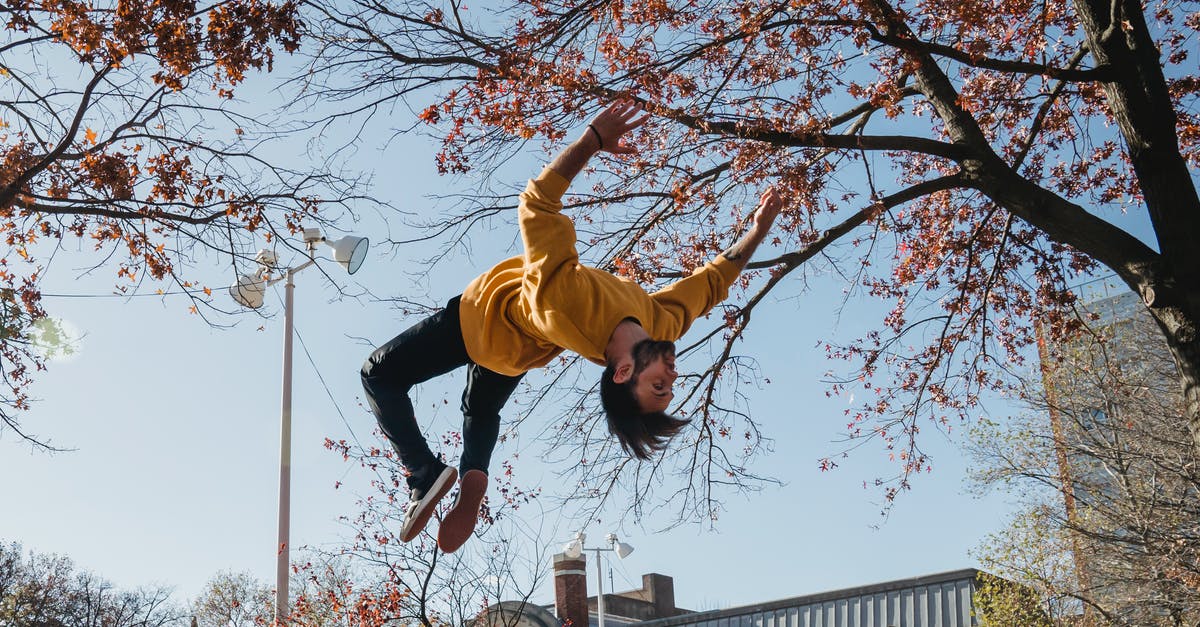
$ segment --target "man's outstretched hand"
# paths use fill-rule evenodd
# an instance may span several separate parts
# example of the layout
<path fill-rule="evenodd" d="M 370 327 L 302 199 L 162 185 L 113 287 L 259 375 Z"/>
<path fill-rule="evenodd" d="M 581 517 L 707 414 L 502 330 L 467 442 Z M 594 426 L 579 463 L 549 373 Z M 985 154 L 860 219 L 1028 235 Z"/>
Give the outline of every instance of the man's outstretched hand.
<path fill-rule="evenodd" d="M 625 142 L 625 134 L 643 124 L 649 119 L 650 115 L 644 113 L 642 106 L 631 98 L 621 98 L 610 104 L 594 118 L 583 131 L 582 135 L 568 146 L 547 166 L 568 181 L 572 180 L 585 166 L 591 157 L 598 151 L 603 151 L 618 155 L 637 154 L 637 148 Z"/>
<path fill-rule="evenodd" d="M 733 263 L 739 272 L 744 269 L 750 258 L 767 235 L 784 204 L 784 200 L 781 194 L 773 187 L 761 195 L 759 203 L 751 217 L 751 225 L 741 238 L 721 255 Z"/>
<path fill-rule="evenodd" d="M 585 131 L 585 141 L 590 141 L 596 149 L 620 155 L 637 153 L 637 149 L 624 141 L 624 136 L 627 132 L 644 124 L 649 118 L 651 114 L 645 114 L 641 104 L 629 98 L 622 98 L 613 102 L 596 116 Z"/>
<path fill-rule="evenodd" d="M 752 217 L 751 231 L 758 233 L 764 237 L 770 230 L 783 205 L 783 198 L 774 188 L 770 188 L 760 196 L 760 201 Z"/>

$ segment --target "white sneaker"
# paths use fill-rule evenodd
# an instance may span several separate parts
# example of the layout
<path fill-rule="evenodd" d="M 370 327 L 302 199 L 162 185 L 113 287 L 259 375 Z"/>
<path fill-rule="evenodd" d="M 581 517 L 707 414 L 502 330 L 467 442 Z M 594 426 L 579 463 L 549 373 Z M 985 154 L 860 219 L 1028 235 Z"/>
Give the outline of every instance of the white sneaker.
<path fill-rule="evenodd" d="M 453 487 L 458 474 L 456 468 L 445 466 L 432 485 L 422 494 L 412 492 L 412 498 L 406 508 L 405 517 L 400 532 L 399 537 L 402 542 L 409 542 L 423 530 L 435 509 L 437 504 L 449 491 Z"/>

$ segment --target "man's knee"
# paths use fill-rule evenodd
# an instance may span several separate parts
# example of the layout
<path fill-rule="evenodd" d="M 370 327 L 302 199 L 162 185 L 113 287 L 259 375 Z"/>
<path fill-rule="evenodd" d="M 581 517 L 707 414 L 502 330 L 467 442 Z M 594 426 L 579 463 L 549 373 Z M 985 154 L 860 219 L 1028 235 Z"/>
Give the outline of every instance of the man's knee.
<path fill-rule="evenodd" d="M 377 347 L 367 357 L 360 370 L 360 374 L 365 383 L 368 378 L 380 378 L 386 371 L 395 370 L 399 362 L 397 362 L 398 354 L 403 351 L 396 344 L 396 340 L 393 341 Z"/>
<path fill-rule="evenodd" d="M 381 349 L 377 349 L 364 361 L 360 371 L 360 376 L 364 389 L 369 393 L 373 393 L 381 381 L 383 372 L 386 368 L 383 364 L 386 356 Z"/>
<path fill-rule="evenodd" d="M 375 361 L 375 355 L 373 352 L 363 363 L 360 370 L 360 377 L 363 383 L 364 387 L 369 387 L 369 382 L 373 377 L 374 371 L 377 365 Z"/>
<path fill-rule="evenodd" d="M 474 364 L 469 370 L 467 384 L 462 396 L 461 409 L 464 416 L 493 419 L 498 420 L 500 412 L 513 392 L 521 377 L 508 377 L 491 372 Z"/>

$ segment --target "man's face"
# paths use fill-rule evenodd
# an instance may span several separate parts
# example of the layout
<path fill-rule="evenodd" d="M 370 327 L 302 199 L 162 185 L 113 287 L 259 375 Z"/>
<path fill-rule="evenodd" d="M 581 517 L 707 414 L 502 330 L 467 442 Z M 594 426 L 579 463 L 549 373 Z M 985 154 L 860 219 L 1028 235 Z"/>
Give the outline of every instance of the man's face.
<path fill-rule="evenodd" d="M 674 398 L 673 385 L 677 377 L 675 366 L 675 348 L 673 342 L 644 342 L 635 348 L 634 358 L 637 365 L 637 380 L 634 390 L 634 395 L 642 411 L 646 413 L 655 412 L 665 412 Z"/>

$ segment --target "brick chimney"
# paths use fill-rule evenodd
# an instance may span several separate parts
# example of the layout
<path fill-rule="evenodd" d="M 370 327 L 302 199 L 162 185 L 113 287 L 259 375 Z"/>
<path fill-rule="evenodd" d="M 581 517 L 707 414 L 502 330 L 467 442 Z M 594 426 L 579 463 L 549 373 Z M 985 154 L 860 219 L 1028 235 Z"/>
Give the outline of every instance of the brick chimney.
<path fill-rule="evenodd" d="M 642 575 L 643 583 L 643 588 L 648 594 L 648 601 L 653 604 L 655 617 L 660 618 L 675 616 L 677 612 L 675 601 L 672 577 L 655 573 L 650 573 Z"/>
<path fill-rule="evenodd" d="M 586 583 L 586 555 L 582 554 L 577 558 L 569 558 L 564 553 L 554 554 L 555 602 L 556 613 L 559 620 L 565 623 L 569 621 L 575 627 L 589 627 L 588 601 Z"/>

